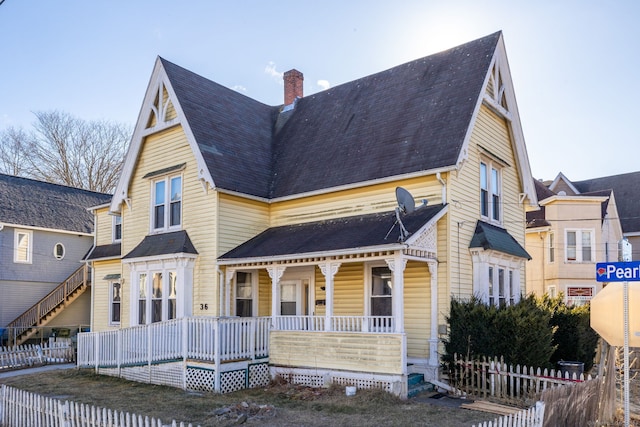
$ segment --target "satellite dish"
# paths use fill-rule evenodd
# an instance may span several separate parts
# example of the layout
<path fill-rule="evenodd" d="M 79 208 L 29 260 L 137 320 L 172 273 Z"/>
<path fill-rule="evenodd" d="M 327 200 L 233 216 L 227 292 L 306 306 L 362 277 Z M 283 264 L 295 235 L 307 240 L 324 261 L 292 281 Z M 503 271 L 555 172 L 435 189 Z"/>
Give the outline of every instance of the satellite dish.
<path fill-rule="evenodd" d="M 415 201 L 412 195 L 405 189 L 401 187 L 396 187 L 396 196 L 397 202 L 401 212 L 405 214 L 412 213 L 415 209 Z"/>

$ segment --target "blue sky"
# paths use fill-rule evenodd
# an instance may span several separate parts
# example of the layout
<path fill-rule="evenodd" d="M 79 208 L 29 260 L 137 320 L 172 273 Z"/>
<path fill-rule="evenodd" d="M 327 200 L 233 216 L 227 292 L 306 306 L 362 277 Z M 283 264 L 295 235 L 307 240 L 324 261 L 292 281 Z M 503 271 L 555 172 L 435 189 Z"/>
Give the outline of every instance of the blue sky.
<path fill-rule="evenodd" d="M 295 1 L 168 1 L 6 0 L 0 6 L 0 131 L 10 126 L 29 128 L 35 119 L 33 111 L 62 110 L 84 119 L 107 119 L 134 125 L 157 55 L 269 105 L 282 104 L 282 72 L 294 68 L 304 72 L 306 95 L 416 59 L 500 30 L 503 31 L 532 170 L 535 178 L 552 179 L 560 170 L 571 179 L 579 180 L 640 170 L 640 146 L 635 126 L 640 120 L 639 36 L 640 1 L 547 1 L 454 1 L 355 0 Z"/>

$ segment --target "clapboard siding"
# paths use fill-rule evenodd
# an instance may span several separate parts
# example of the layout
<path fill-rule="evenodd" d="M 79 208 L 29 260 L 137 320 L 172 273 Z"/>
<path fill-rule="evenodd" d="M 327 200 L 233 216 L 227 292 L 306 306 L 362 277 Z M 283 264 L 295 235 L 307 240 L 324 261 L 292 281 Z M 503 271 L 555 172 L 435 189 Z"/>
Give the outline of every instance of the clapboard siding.
<path fill-rule="evenodd" d="M 416 200 L 427 199 L 431 205 L 441 203 L 441 186 L 434 176 L 430 176 L 403 180 L 335 192 L 327 194 L 280 202 L 273 203 L 271 207 L 271 226 L 277 226 L 357 215 L 394 210 L 397 205 L 395 194 L 395 187 L 401 186 L 408 190 Z"/>
<path fill-rule="evenodd" d="M 258 316 L 270 316 L 271 314 L 272 283 L 270 278 L 266 270 L 263 269 L 258 271 L 259 284 L 258 297 L 259 295 L 258 310 Z"/>
<path fill-rule="evenodd" d="M 96 245 L 105 245 L 113 243 L 113 217 L 108 214 L 109 210 L 109 207 L 105 207 L 101 208 L 95 210 L 94 214 L 96 218 L 95 231 L 95 237 Z"/>
<path fill-rule="evenodd" d="M 310 332 L 270 331 L 270 363 L 277 366 L 302 367 L 324 369 L 334 369 L 360 372 L 394 374 L 403 374 L 402 362 L 403 340 L 400 334 L 388 334 L 382 335 L 350 333 Z"/>
<path fill-rule="evenodd" d="M 107 261 L 95 261 L 93 267 L 93 281 L 91 290 L 93 301 L 93 308 L 92 331 L 102 331 L 108 329 L 115 327 L 109 324 L 110 300 L 110 296 L 109 281 L 104 279 L 107 275 L 121 274 L 121 265 L 119 260 L 111 260 Z M 124 309 L 124 304 L 129 294 L 125 289 L 128 284 L 129 280 L 125 280 L 122 284 L 121 293 L 122 297 L 121 308 L 121 320 L 122 324 L 128 324 L 128 311 Z"/>
<path fill-rule="evenodd" d="M 364 267 L 362 263 L 343 263 L 334 277 L 334 315 L 338 316 L 343 315 L 360 315 L 364 313 L 363 300 L 364 302 L 364 287 L 363 285 L 364 279 L 363 275 L 364 271 Z"/>
<path fill-rule="evenodd" d="M 409 261 L 404 271 L 404 303 L 405 325 L 405 332 L 407 336 L 407 357 L 420 357 L 424 358 L 428 357 L 428 339 L 430 335 L 430 313 L 431 309 L 430 284 L 430 277 L 428 267 L 425 263 Z"/>
<path fill-rule="evenodd" d="M 220 194 L 218 216 L 220 227 L 218 232 L 219 238 L 219 252 L 221 255 L 253 237 L 268 228 L 269 224 L 269 206 L 265 203 L 228 195 Z"/>

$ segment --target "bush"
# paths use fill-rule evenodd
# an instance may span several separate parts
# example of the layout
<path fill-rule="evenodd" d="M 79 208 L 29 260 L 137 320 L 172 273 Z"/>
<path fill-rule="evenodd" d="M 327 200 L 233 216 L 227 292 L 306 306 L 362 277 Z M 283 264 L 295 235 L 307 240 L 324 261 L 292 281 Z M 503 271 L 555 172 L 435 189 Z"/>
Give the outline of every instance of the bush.
<path fill-rule="evenodd" d="M 466 300 L 451 299 L 451 312 L 447 318 L 449 329 L 449 336 L 444 342 L 445 353 L 442 360 L 447 364 L 451 364 L 455 353 L 472 358 L 503 356 L 506 363 L 545 368 L 555 367 L 558 361 L 579 361 L 584 363 L 585 372 L 592 368 L 598 340 L 598 336 L 590 327 L 590 306 L 566 306 L 561 295 L 555 298 L 545 296 L 539 299 L 532 296 L 523 299 L 514 305 L 497 307 L 486 304 L 476 297 Z"/>

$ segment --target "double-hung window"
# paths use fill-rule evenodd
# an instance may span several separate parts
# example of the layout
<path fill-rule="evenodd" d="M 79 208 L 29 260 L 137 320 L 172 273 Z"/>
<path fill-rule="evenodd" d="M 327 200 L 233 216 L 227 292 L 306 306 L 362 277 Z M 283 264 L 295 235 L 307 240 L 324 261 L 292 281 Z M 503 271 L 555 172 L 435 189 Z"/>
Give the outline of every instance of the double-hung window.
<path fill-rule="evenodd" d="M 501 178 L 500 169 L 492 162 L 483 160 L 480 164 L 480 209 L 482 217 L 486 218 L 493 222 L 501 222 Z"/>
<path fill-rule="evenodd" d="M 515 304 L 519 298 L 516 287 L 514 275 L 514 271 L 508 267 L 497 265 L 492 265 L 488 267 L 488 288 L 488 301 L 489 305 L 498 305 L 502 306 Z"/>
<path fill-rule="evenodd" d="M 252 273 L 244 272 L 236 272 L 236 316 L 243 317 L 253 317 L 253 288 Z"/>
<path fill-rule="evenodd" d="M 122 217 L 118 215 L 113 217 L 113 241 L 116 242 L 121 241 L 122 237 Z"/>
<path fill-rule="evenodd" d="M 371 267 L 371 316 L 392 316 L 392 275 L 391 270 L 387 267 Z"/>
<path fill-rule="evenodd" d="M 153 186 L 152 222 L 154 231 L 159 231 L 177 228 L 181 225 L 182 203 L 182 176 L 174 176 L 154 181 Z"/>
<path fill-rule="evenodd" d="M 109 324 L 116 325 L 120 324 L 121 314 L 121 283 L 117 282 L 112 282 L 109 284 L 110 290 L 110 314 Z"/>
<path fill-rule="evenodd" d="M 549 252 L 548 257 L 548 262 L 551 263 L 555 262 L 555 246 L 554 235 L 551 231 L 548 236 L 548 242 L 549 244 L 548 248 Z"/>
<path fill-rule="evenodd" d="M 14 263 L 23 263 L 32 264 L 32 254 L 33 250 L 32 245 L 32 232 L 27 230 L 15 230 L 14 239 Z"/>
<path fill-rule="evenodd" d="M 565 239 L 565 246 L 566 262 L 593 262 L 594 258 L 594 253 L 593 230 L 566 230 Z"/>

